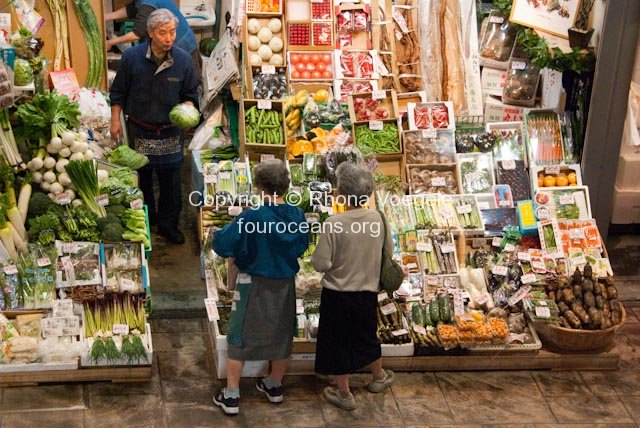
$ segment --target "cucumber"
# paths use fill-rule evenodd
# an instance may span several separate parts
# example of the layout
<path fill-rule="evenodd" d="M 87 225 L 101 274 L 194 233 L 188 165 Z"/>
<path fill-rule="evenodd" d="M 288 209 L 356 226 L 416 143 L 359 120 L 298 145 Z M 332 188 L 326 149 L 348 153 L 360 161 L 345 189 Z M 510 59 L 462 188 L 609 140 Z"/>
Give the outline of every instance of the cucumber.
<path fill-rule="evenodd" d="M 423 319 L 421 306 L 419 303 L 415 303 L 412 307 L 412 318 L 414 323 L 420 325 L 424 325 L 424 319 Z"/>
<path fill-rule="evenodd" d="M 430 318 L 433 324 L 436 325 L 440 322 L 440 316 L 438 306 L 438 301 L 437 297 L 433 297 L 431 300 L 429 307 L 429 312 Z"/>
<path fill-rule="evenodd" d="M 434 322 L 431 320 L 430 313 L 430 304 L 426 303 L 422 308 L 424 316 L 425 326 L 434 326 Z"/>
<path fill-rule="evenodd" d="M 451 311 L 448 293 L 439 297 L 439 301 L 438 302 L 440 318 L 443 322 L 447 323 L 451 321 Z"/>

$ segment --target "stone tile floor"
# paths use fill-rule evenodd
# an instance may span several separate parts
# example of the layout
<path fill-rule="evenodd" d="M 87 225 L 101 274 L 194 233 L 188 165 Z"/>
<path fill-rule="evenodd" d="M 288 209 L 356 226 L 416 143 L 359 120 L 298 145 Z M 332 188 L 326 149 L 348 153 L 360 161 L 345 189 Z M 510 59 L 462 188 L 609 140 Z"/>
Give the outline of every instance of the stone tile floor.
<path fill-rule="evenodd" d="M 364 388 L 368 375 L 355 375 L 353 383 L 358 410 L 346 413 L 325 402 L 320 395 L 326 382 L 311 376 L 287 377 L 285 383 L 285 403 L 272 405 L 256 390 L 251 379 L 243 379 L 241 387 L 241 415 L 229 418 L 211 403 L 211 392 L 222 383 L 212 378 L 213 361 L 203 318 L 169 319 L 154 319 L 152 323 L 155 351 L 152 381 L 141 384 L 114 384 L 103 382 L 0 389 L 1 404 L 0 415 L 2 428 L 44 426 L 48 428 L 97 427 L 265 427 L 286 425 L 290 427 L 414 427 L 579 428 L 640 428 L 640 307 L 630 306 L 627 323 L 621 330 L 617 340 L 622 353 L 620 370 L 611 372 L 551 372 L 543 371 L 398 373 L 396 383 L 389 391 L 376 395 L 370 394 Z M 173 332 L 182 332 L 178 341 Z"/>

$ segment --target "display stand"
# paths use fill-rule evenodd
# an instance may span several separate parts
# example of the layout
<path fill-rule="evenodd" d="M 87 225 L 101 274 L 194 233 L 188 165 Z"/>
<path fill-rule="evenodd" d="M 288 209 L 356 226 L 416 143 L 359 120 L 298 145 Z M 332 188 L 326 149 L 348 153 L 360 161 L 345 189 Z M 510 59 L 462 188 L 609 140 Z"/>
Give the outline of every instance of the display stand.
<path fill-rule="evenodd" d="M 619 366 L 620 355 L 618 350 L 615 346 L 600 353 L 559 353 L 546 349 L 531 351 L 508 352 L 504 351 L 470 351 L 464 355 L 393 357 L 383 357 L 383 364 L 385 368 L 400 372 L 429 371 L 475 371 L 498 370 L 617 370 Z M 287 372 L 288 375 L 315 375 L 314 368 L 316 343 L 308 341 L 294 341 L 291 359 Z M 217 365 L 221 364 L 221 355 L 226 355 L 226 349 L 221 350 L 217 349 L 220 343 L 226 340 L 226 336 L 220 336 L 213 321 L 208 323 L 208 328 L 210 344 L 214 352 L 216 367 L 212 367 L 212 375 L 215 379 L 224 378 L 218 369 Z M 244 377 L 262 376 L 267 368 L 266 364 L 258 365 L 242 373 Z"/>
<path fill-rule="evenodd" d="M 144 365 L 146 366 L 111 367 L 89 368 L 80 368 L 73 370 L 28 371 L 0 373 L 0 387 L 23 386 L 36 385 L 48 383 L 73 382 L 104 381 L 110 381 L 114 383 L 147 382 L 152 378 L 152 365 Z"/>

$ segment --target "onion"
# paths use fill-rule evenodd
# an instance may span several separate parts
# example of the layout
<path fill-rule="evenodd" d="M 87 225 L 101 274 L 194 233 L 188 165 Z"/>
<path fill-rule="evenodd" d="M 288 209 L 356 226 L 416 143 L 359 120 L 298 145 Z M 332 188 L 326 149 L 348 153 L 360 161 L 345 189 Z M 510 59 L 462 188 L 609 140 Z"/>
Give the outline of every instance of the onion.
<path fill-rule="evenodd" d="M 49 194 L 47 195 L 51 200 L 55 201 L 55 194 L 51 193 L 47 193 Z"/>
<path fill-rule="evenodd" d="M 70 149 L 72 153 L 76 153 L 81 151 L 82 147 L 82 143 L 77 141 L 73 141 L 70 146 Z"/>
<path fill-rule="evenodd" d="M 72 202 L 72 206 L 77 207 L 83 205 L 83 201 L 80 199 L 74 199 Z"/>
<path fill-rule="evenodd" d="M 84 154 L 89 148 L 89 143 L 85 142 L 81 142 L 81 148 L 80 152 Z"/>
<path fill-rule="evenodd" d="M 58 161 L 55 168 L 58 173 L 62 173 L 65 172 L 65 168 L 66 166 L 69 162 L 69 160 L 63 158 L 59 160 Z"/>
<path fill-rule="evenodd" d="M 62 143 L 68 146 L 72 144 L 75 140 L 76 134 L 70 131 L 67 131 L 63 133 L 61 137 Z"/>
<path fill-rule="evenodd" d="M 69 159 L 72 161 L 80 160 L 84 160 L 84 156 L 83 153 L 79 152 L 74 152 Z"/>
<path fill-rule="evenodd" d="M 43 160 L 37 157 L 35 158 L 34 158 L 29 162 L 30 164 L 31 165 L 29 169 L 32 171 L 37 171 L 43 168 L 44 167 L 44 163 Z"/>
<path fill-rule="evenodd" d="M 86 132 L 82 131 L 81 130 L 78 134 L 80 141 L 84 141 L 83 142 L 88 140 L 88 134 Z"/>
<path fill-rule="evenodd" d="M 60 157 L 67 158 L 71 155 L 71 149 L 70 151 L 69 147 L 63 147 L 58 153 Z"/>
<path fill-rule="evenodd" d="M 92 150 L 88 149 L 84 154 L 84 160 L 92 160 L 94 158 L 94 154 Z"/>
<path fill-rule="evenodd" d="M 58 150 L 59 150 L 62 148 L 63 144 L 61 138 L 57 137 L 54 137 L 50 140 L 49 145 L 52 147 Z"/>
<path fill-rule="evenodd" d="M 43 177 L 42 173 L 38 172 L 33 172 L 32 177 L 32 181 L 37 184 L 39 184 L 42 182 L 43 178 Z"/>
<path fill-rule="evenodd" d="M 58 182 L 55 182 L 51 184 L 50 189 L 51 192 L 57 195 L 58 194 L 63 192 L 64 190 L 63 186 Z"/>
<path fill-rule="evenodd" d="M 44 159 L 44 166 L 46 169 L 50 169 L 54 168 L 56 164 L 56 160 L 52 157 L 48 157 Z"/>
<path fill-rule="evenodd" d="M 69 199 L 73 201 L 76 197 L 76 195 L 74 191 L 70 189 L 66 189 L 65 192 L 69 197 Z"/>
<path fill-rule="evenodd" d="M 54 172 L 52 171 L 48 171 L 44 173 L 43 178 L 44 181 L 50 184 L 56 181 L 56 176 Z"/>
<path fill-rule="evenodd" d="M 50 154 L 57 154 L 59 150 L 55 147 L 50 144 L 49 143 L 46 147 L 46 151 Z"/>
<path fill-rule="evenodd" d="M 40 184 L 40 187 L 43 191 L 48 192 L 50 188 L 50 183 L 46 181 L 42 181 Z"/>
<path fill-rule="evenodd" d="M 69 176 L 65 171 L 58 176 L 58 180 L 63 186 L 67 187 L 71 185 L 73 183 L 72 182 Z"/>

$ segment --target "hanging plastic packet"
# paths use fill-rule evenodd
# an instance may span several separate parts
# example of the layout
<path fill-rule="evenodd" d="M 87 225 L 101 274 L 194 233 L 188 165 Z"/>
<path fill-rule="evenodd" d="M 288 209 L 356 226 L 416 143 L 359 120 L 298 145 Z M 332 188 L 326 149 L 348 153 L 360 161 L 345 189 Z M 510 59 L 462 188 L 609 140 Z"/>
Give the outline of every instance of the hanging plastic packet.
<path fill-rule="evenodd" d="M 0 285 L 2 288 L 4 298 L 0 300 L 0 307 L 4 310 L 11 310 L 20 308 L 22 304 L 19 286 L 18 270 L 16 264 L 5 264 L 0 272 Z"/>

